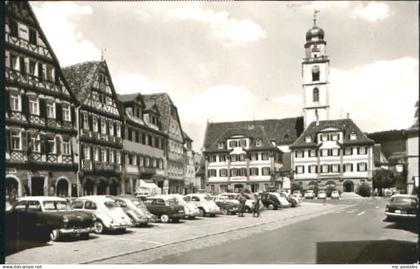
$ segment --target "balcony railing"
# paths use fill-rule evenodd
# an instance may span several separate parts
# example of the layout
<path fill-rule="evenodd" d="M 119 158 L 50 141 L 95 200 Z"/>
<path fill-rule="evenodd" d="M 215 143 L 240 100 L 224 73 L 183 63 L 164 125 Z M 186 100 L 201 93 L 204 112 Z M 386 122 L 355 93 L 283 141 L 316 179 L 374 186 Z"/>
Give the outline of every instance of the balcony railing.
<path fill-rule="evenodd" d="M 328 56 L 321 56 L 317 57 L 303 58 L 303 61 L 308 62 L 315 62 L 328 60 Z"/>
<path fill-rule="evenodd" d="M 82 160 L 82 165 L 81 169 L 85 171 L 92 171 L 92 161 L 90 160 Z"/>
<path fill-rule="evenodd" d="M 63 93 L 67 92 L 64 86 L 55 84 L 55 83 L 45 80 L 40 81 L 39 78 L 33 75 L 27 74 L 22 74 L 19 70 L 15 70 L 9 67 L 6 67 L 6 80 L 8 80 L 17 81 L 17 82 L 27 86 L 32 87 L 38 88 L 51 91 L 54 92 Z"/>
<path fill-rule="evenodd" d="M 49 51 L 46 47 L 42 47 L 42 46 L 29 43 L 29 41 L 18 37 L 15 37 L 6 32 L 5 37 L 5 41 L 10 44 L 17 46 L 25 50 L 32 52 L 41 56 L 48 57 L 46 58 L 52 59 L 52 57 Z"/>

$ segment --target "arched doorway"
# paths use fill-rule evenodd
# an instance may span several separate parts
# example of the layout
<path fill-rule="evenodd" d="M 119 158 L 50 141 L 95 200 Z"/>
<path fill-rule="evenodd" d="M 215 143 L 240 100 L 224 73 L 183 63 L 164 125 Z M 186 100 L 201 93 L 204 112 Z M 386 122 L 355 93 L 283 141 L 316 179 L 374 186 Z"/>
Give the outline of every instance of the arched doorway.
<path fill-rule="evenodd" d="M 116 179 L 112 179 L 114 180 L 111 180 L 110 187 L 110 195 L 118 195 L 118 189 L 119 185 L 117 180 Z"/>
<path fill-rule="evenodd" d="M 5 180 L 5 191 L 6 197 L 8 197 L 14 199 L 17 197 L 21 196 L 19 191 L 20 191 L 19 187 L 20 183 L 18 179 L 16 177 L 12 177 L 8 176 Z"/>
<path fill-rule="evenodd" d="M 343 191 L 346 192 L 354 192 L 354 183 L 351 181 L 345 181 L 343 184 Z"/>
<path fill-rule="evenodd" d="M 56 188 L 56 192 L 57 196 L 62 197 L 66 197 L 70 196 L 69 191 L 69 183 L 67 179 L 63 178 L 59 178 L 57 182 Z"/>
<path fill-rule="evenodd" d="M 106 193 L 107 185 L 108 185 L 105 179 L 101 179 L 99 182 L 97 190 L 97 195 L 106 195 Z"/>
<path fill-rule="evenodd" d="M 83 194 L 86 195 L 93 195 L 94 193 L 94 183 L 90 178 L 86 178 L 88 179 L 85 179 L 83 186 Z"/>
<path fill-rule="evenodd" d="M 310 181 L 312 182 L 308 183 L 308 189 L 312 189 L 313 190 L 318 187 L 318 183 L 315 181 Z"/>

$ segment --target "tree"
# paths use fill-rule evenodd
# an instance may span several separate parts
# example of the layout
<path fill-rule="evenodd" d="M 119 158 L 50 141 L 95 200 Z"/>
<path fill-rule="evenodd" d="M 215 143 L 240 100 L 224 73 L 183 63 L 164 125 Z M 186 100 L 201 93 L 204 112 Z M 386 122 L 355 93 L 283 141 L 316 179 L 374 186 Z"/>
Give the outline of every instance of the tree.
<path fill-rule="evenodd" d="M 371 188 L 368 184 L 364 183 L 363 184 L 362 183 L 358 189 L 358 194 L 362 196 L 363 197 L 369 197 L 371 193 Z"/>
<path fill-rule="evenodd" d="M 383 168 L 379 169 L 374 172 L 373 181 L 373 188 L 378 188 L 379 192 L 379 195 L 382 195 L 382 189 L 385 188 L 389 188 L 395 186 L 396 180 L 396 179 L 392 170 L 386 169 L 381 169 Z"/>

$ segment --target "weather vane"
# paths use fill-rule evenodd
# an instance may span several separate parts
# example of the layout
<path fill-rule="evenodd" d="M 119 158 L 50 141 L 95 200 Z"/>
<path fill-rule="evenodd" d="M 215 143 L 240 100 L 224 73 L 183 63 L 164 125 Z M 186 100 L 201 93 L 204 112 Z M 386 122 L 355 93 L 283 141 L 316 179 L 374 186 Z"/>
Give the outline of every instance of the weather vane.
<path fill-rule="evenodd" d="M 317 20 L 316 15 L 318 13 L 320 13 L 320 11 L 316 9 L 314 9 L 313 22 L 314 20 L 314 26 L 316 26 L 316 18 Z"/>

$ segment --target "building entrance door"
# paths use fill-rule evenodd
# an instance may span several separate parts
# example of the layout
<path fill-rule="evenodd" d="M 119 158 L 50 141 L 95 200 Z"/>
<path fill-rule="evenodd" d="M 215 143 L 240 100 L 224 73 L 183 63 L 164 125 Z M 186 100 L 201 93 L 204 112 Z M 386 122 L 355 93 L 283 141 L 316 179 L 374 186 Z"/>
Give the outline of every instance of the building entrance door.
<path fill-rule="evenodd" d="M 34 196 L 43 196 L 44 194 L 44 184 L 45 178 L 43 177 L 31 177 L 31 195 Z"/>
<path fill-rule="evenodd" d="M 353 182 L 349 181 L 347 181 L 343 183 L 343 191 L 346 192 L 354 192 L 354 186 Z"/>

